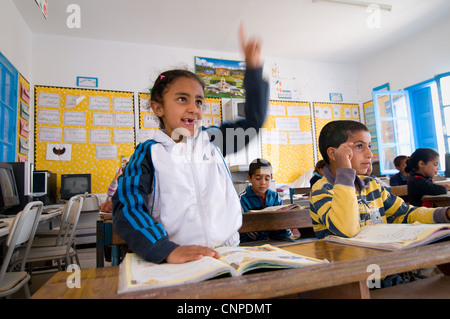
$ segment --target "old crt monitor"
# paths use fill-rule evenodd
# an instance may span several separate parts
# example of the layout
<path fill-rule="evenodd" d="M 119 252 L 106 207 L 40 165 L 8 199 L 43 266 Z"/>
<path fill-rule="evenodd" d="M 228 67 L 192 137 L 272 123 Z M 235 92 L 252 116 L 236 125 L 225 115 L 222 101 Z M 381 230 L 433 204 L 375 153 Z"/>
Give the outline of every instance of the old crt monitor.
<path fill-rule="evenodd" d="M 234 122 L 238 120 L 245 119 L 245 99 L 241 99 L 233 98 L 223 103 L 222 112 L 223 121 L 226 122 L 224 121 Z"/>
<path fill-rule="evenodd" d="M 87 193 L 91 193 L 91 174 L 61 174 L 61 199 L 68 200 L 75 195 Z"/>
<path fill-rule="evenodd" d="M 0 213 L 5 211 L 10 208 L 11 208 L 20 204 L 20 201 L 16 184 L 14 172 L 12 165 L 2 162 L 0 165 Z"/>
<path fill-rule="evenodd" d="M 23 210 L 26 205 L 33 200 L 31 193 L 31 180 L 32 164 L 25 162 L 9 162 L 13 169 L 14 173 L 15 180 L 20 202 L 20 204 L 9 209 L 2 214 L 10 215 L 15 214 Z"/>
<path fill-rule="evenodd" d="M 45 170 L 40 171 L 33 171 L 32 195 L 34 200 L 42 201 L 45 205 L 56 204 L 56 174 Z"/>

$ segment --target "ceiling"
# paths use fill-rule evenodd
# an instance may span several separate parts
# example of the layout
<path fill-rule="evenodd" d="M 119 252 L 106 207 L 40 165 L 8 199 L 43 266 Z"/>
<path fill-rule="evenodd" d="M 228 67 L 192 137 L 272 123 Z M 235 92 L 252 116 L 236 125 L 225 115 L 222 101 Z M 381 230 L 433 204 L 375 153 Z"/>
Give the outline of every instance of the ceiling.
<path fill-rule="evenodd" d="M 39 8 L 34 0 L 13 0 L 33 34 L 45 34 L 138 43 L 224 52 L 239 52 L 237 33 L 240 22 L 244 23 L 247 34 L 260 36 L 263 41 L 263 55 L 271 57 L 307 60 L 314 61 L 357 64 L 377 53 L 445 18 L 450 20 L 450 0 L 375 0 L 380 3 L 393 5 L 391 11 L 381 10 L 376 21 L 376 13 L 368 12 L 365 7 L 314 0 L 228 0 L 224 1 L 202 0 L 48 0 L 48 20 L 44 18 Z M 66 21 L 73 11 L 67 12 L 68 5 L 79 4 L 81 28 L 68 28 Z M 379 28 L 369 26 L 368 21 L 373 24 L 378 21 Z"/>

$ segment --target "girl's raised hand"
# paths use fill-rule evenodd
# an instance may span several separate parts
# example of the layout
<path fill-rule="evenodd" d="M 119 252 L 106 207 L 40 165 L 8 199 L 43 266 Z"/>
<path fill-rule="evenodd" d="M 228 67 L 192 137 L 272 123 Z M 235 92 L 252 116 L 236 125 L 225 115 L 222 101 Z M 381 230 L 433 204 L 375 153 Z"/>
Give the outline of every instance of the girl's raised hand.
<path fill-rule="evenodd" d="M 239 38 L 242 50 L 245 56 L 245 62 L 247 68 L 252 69 L 259 68 L 261 65 L 261 41 L 257 38 L 252 38 L 247 41 L 245 35 L 243 23 L 241 23 L 239 29 Z"/>

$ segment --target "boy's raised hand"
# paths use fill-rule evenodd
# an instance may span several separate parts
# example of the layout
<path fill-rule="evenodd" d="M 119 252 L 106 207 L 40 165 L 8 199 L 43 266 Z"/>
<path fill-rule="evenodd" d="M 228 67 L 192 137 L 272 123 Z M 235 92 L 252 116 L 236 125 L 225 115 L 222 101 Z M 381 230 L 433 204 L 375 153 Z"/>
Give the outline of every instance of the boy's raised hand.
<path fill-rule="evenodd" d="M 247 41 L 245 35 L 243 23 L 241 23 L 239 29 L 239 38 L 242 50 L 245 56 L 245 62 L 247 68 L 252 69 L 259 68 L 261 65 L 261 41 L 257 38 L 252 38 Z"/>
<path fill-rule="evenodd" d="M 330 148 L 331 150 L 331 154 L 328 154 L 334 157 L 335 164 L 336 168 L 352 168 L 352 165 L 351 160 L 353 156 L 353 152 L 352 147 L 354 143 L 352 142 L 346 142 L 342 144 L 337 148 Z"/>

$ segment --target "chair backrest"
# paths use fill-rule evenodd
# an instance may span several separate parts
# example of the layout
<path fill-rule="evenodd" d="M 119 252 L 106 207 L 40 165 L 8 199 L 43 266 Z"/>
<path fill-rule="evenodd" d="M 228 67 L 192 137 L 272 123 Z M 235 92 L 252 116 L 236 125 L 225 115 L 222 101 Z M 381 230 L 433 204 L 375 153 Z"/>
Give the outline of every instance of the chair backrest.
<path fill-rule="evenodd" d="M 75 198 L 76 197 L 73 197 L 69 199 L 69 200 L 65 205 L 61 214 L 60 225 L 59 231 L 55 241 L 56 246 L 60 245 L 64 243 L 61 239 L 63 236 L 64 238 L 67 231 L 68 223 L 69 222 L 67 222 L 70 210 Z"/>
<path fill-rule="evenodd" d="M 77 195 L 70 198 L 68 208 L 68 214 L 65 227 L 65 231 L 64 236 L 60 244 L 67 244 L 67 249 L 68 251 L 73 242 L 76 235 L 76 230 L 78 223 L 84 200 L 84 195 Z"/>
<path fill-rule="evenodd" d="M 87 193 L 83 195 L 84 199 L 82 210 L 82 212 L 99 212 L 100 210 L 100 200 L 97 195 L 93 194 L 89 194 Z"/>
<path fill-rule="evenodd" d="M 26 248 L 23 261 L 21 267 L 21 271 L 24 271 L 27 257 L 30 250 L 43 208 L 43 203 L 39 201 L 35 201 L 27 204 L 23 210 L 17 214 L 11 226 L 9 234 L 6 243 L 8 250 L 5 256 L 0 273 L 0 282 L 1 282 L 8 267 L 15 248 L 28 241 Z"/>

